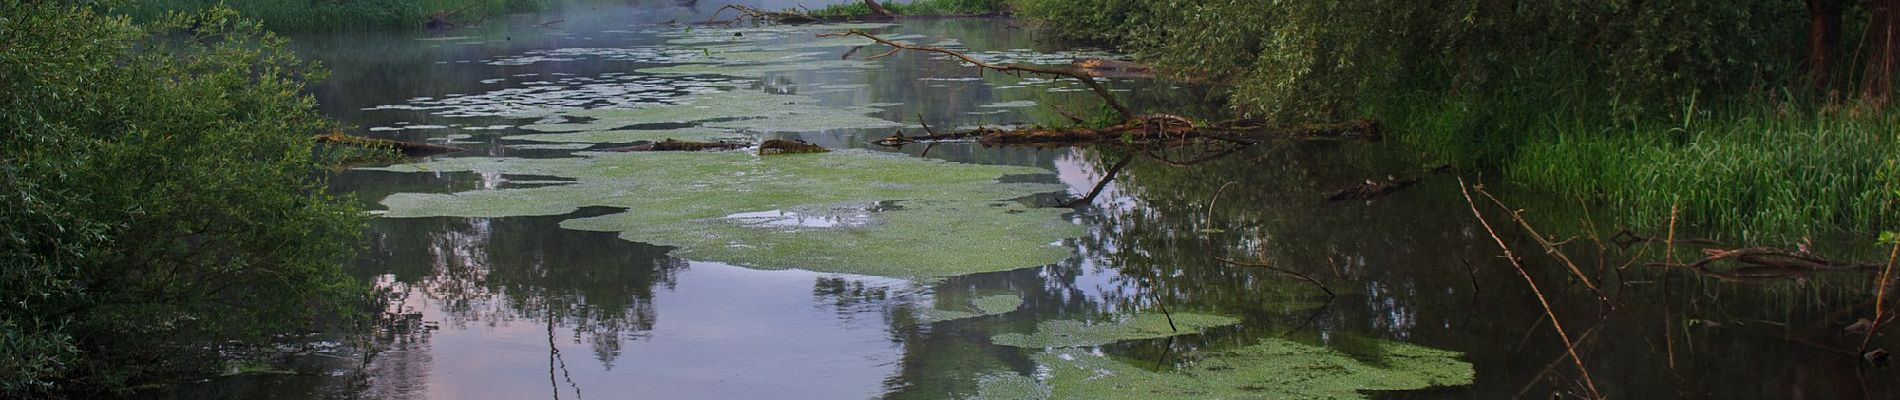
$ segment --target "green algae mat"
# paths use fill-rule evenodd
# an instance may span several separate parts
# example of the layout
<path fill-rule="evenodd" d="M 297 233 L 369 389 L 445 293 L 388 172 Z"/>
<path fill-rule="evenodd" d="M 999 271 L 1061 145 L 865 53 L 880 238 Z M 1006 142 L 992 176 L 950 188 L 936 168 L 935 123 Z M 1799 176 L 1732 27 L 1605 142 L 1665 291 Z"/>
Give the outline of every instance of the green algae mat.
<path fill-rule="evenodd" d="M 1008 372 L 979 376 L 979 399 L 1363 399 L 1368 391 L 1414 390 L 1440 386 L 1469 385 L 1473 380 L 1473 366 L 1459 359 L 1460 354 L 1396 342 L 1368 340 L 1363 354 L 1350 354 L 1325 347 L 1269 338 L 1251 346 L 1202 354 L 1184 366 L 1167 371 L 1156 372 L 1081 349 L 1052 350 L 1032 356 L 1040 372 L 1036 378 Z"/>
<path fill-rule="evenodd" d="M 992 337 L 992 342 L 1001 345 L 1030 348 L 1098 346 L 1120 341 L 1157 338 L 1198 333 L 1208 328 L 1239 323 L 1238 319 L 1224 316 L 1192 313 L 1174 313 L 1170 316 L 1159 313 L 1145 313 L 1140 315 L 1126 316 L 1113 321 L 1092 323 L 1083 321 L 1065 320 L 1044 321 L 1038 325 L 1035 333 L 1004 333 Z"/>
<path fill-rule="evenodd" d="M 1068 209 L 1031 207 L 1011 199 L 1065 189 L 1057 184 L 998 182 L 1003 176 L 1050 173 L 1040 168 L 965 164 L 859 150 L 843 150 L 830 153 L 761 157 L 745 151 L 674 153 L 581 153 L 582 157 L 543 159 L 469 157 L 377 168 L 392 172 L 460 171 L 571 179 L 571 183 L 538 187 L 479 190 L 456 193 L 397 193 L 381 200 L 389 218 L 546 216 L 570 214 L 584 207 L 614 207 L 626 211 L 563 221 L 562 228 L 619 233 L 626 240 L 676 247 L 674 255 L 764 269 L 798 268 L 815 271 L 912 278 L 931 278 L 1000 271 L 1050 264 L 1071 256 L 1062 240 L 1080 235 L 1082 229 L 1063 218 Z"/>

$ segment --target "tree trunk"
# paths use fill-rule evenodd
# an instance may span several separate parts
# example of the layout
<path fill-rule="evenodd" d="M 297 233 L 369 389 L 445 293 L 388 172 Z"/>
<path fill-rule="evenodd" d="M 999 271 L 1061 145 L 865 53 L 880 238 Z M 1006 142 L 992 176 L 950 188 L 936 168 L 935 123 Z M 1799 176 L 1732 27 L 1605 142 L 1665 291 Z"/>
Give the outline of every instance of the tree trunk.
<path fill-rule="evenodd" d="M 895 15 L 875 0 L 864 0 L 864 2 L 869 8 L 873 15 L 883 17 L 892 17 Z"/>
<path fill-rule="evenodd" d="M 1893 94 L 1896 68 L 1900 66 L 1900 0 L 1871 0 L 1871 18 L 1868 29 L 1868 55 L 1864 81 L 1861 89 L 1863 97 L 1876 107 L 1885 106 Z"/>
<path fill-rule="evenodd" d="M 1808 41 L 1809 47 L 1807 62 L 1812 83 L 1816 90 L 1825 93 L 1833 86 L 1833 75 L 1838 66 L 1842 33 L 1842 7 L 1841 0 L 1806 0 L 1811 19 Z"/>

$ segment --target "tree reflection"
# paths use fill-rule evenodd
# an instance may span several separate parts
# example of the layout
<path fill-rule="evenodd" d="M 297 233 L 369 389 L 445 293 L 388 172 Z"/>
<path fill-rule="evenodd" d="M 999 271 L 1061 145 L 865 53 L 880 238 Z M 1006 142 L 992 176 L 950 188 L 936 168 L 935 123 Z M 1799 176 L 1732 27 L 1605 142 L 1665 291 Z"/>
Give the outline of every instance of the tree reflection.
<path fill-rule="evenodd" d="M 575 343 L 587 342 L 601 363 L 611 369 L 624 340 L 635 339 L 653 327 L 657 319 L 652 302 L 655 287 L 673 288 L 677 274 L 687 268 L 686 261 L 666 256 L 667 248 L 624 241 L 609 233 L 576 231 L 559 228 L 557 222 L 574 216 L 482 219 L 381 220 L 375 226 L 371 247 L 356 269 L 359 273 L 392 274 L 395 282 L 423 296 L 443 312 L 444 324 L 456 328 L 505 325 L 518 320 L 561 325 L 572 329 Z"/>

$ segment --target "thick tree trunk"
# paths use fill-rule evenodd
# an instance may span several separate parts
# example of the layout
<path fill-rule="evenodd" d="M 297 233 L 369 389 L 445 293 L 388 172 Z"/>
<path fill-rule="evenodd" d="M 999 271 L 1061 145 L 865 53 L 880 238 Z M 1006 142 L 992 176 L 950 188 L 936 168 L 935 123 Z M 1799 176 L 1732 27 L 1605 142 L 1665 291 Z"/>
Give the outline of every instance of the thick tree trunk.
<path fill-rule="evenodd" d="M 1830 89 L 1833 84 L 1833 75 L 1838 66 L 1842 34 L 1842 7 L 1841 0 L 1806 0 L 1811 19 L 1811 27 L 1808 39 L 1809 49 L 1807 60 L 1811 81 L 1815 88 L 1824 93 Z"/>
<path fill-rule="evenodd" d="M 1876 106 L 1885 106 L 1893 94 L 1896 68 L 1900 68 L 1900 0 L 1871 0 L 1871 18 L 1867 35 L 1869 49 L 1864 81 L 1861 90 L 1864 98 Z"/>
<path fill-rule="evenodd" d="M 892 17 L 895 15 L 875 0 L 864 0 L 864 2 L 869 8 L 873 15 L 883 17 Z"/>

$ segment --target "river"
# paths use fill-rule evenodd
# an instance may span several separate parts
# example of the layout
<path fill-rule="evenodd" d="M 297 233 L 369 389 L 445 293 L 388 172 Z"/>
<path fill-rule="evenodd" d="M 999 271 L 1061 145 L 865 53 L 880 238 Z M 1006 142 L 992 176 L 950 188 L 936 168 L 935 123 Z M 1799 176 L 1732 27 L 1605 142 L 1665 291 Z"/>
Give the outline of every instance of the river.
<path fill-rule="evenodd" d="M 447 33 L 359 33 L 297 37 L 298 50 L 334 71 L 314 92 L 324 111 L 363 135 L 466 147 L 467 152 L 342 172 L 332 186 L 389 215 L 374 221 L 363 256 L 347 271 L 386 290 L 391 303 L 373 336 L 336 339 L 282 362 L 296 374 L 244 374 L 181 387 L 178 397 L 492 399 L 559 398 L 833 399 L 838 398 L 1523 398 L 1580 397 L 1593 385 L 1610 398 L 1878 398 L 1898 395 L 1894 370 L 1859 363 L 1842 328 L 1867 296 L 1865 275 L 1802 277 L 1738 284 L 1650 266 L 1664 246 L 1609 244 L 1613 223 L 1580 201 L 1491 188 L 1555 239 L 1615 300 L 1612 310 L 1494 207 L 1485 212 L 1534 278 L 1591 373 L 1585 384 L 1536 296 L 1472 214 L 1455 175 L 1434 173 L 1396 142 L 1278 140 L 1188 167 L 1139 156 L 1090 203 L 1070 210 L 1054 205 L 1087 193 L 1125 152 L 1112 147 L 1010 148 L 955 142 L 887 148 L 869 143 L 892 133 L 1020 123 L 1063 125 L 1064 113 L 1097 114 L 1097 100 L 1071 81 L 980 72 L 940 56 L 907 52 L 867 61 L 885 48 L 814 34 L 852 29 L 969 52 L 991 61 L 1059 64 L 1116 53 L 1043 40 L 1023 21 L 1000 18 L 792 27 L 695 27 L 665 9 L 600 8 L 556 16 L 517 16 Z M 838 152 L 757 158 L 745 152 L 602 156 L 597 150 L 668 137 L 797 138 Z M 1141 78 L 1114 78 L 1107 84 L 1137 109 L 1214 119 L 1222 113 L 1217 89 Z M 1417 186 L 1372 200 L 1327 201 L 1328 192 L 1388 176 L 1422 178 Z M 1219 151 L 1193 146 L 1158 156 L 1179 161 Z M 833 180 L 839 165 L 881 169 Z M 818 160 L 782 168 L 772 157 Z M 598 110 L 659 109 L 644 115 Z M 348 350 L 358 340 L 374 353 Z"/>

